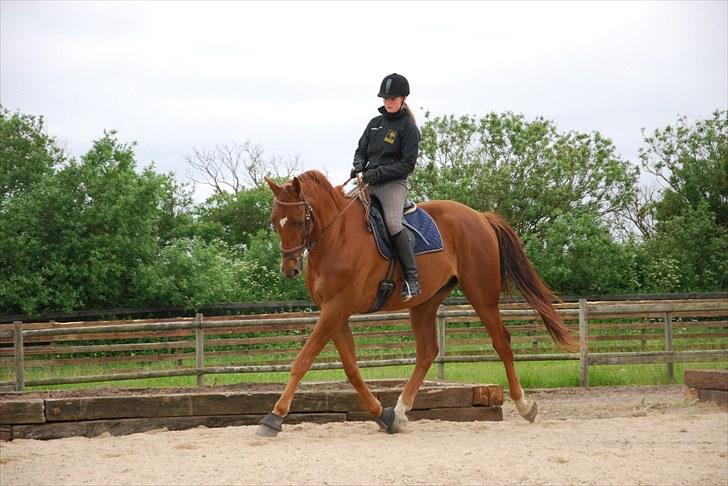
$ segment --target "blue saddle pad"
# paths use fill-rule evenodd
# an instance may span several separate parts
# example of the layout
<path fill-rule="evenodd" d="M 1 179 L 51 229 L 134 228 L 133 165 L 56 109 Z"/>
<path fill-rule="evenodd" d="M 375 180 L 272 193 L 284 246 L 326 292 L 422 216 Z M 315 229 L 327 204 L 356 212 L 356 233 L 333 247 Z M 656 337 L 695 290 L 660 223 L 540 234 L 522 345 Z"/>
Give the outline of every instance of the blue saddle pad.
<path fill-rule="evenodd" d="M 415 255 L 440 251 L 443 251 L 443 241 L 439 230 L 435 222 L 429 214 L 418 206 L 415 211 L 404 215 L 403 225 L 412 230 L 415 236 Z M 389 240 L 386 228 L 379 223 L 381 220 L 377 218 L 374 204 L 370 213 L 370 222 L 373 229 L 374 237 L 379 252 L 382 257 L 388 260 L 392 260 L 394 255 L 394 251 Z"/>

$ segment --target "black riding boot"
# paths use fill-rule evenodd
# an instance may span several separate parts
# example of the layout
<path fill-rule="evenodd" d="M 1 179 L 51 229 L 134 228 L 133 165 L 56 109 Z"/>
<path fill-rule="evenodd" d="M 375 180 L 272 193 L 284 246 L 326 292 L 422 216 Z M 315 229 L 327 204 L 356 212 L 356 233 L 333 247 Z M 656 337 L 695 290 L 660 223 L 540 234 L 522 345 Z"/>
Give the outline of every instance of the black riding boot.
<path fill-rule="evenodd" d="M 414 239 L 409 230 L 404 229 L 395 235 L 391 236 L 391 240 L 397 253 L 398 257 L 404 276 L 401 295 L 404 302 L 421 293 L 415 255 L 414 254 Z"/>

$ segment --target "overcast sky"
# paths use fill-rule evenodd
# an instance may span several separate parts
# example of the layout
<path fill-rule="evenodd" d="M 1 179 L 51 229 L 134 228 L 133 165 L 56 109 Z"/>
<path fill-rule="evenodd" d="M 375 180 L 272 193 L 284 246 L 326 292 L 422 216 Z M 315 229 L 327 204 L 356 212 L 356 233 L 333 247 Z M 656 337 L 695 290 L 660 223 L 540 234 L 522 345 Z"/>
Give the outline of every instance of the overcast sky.
<path fill-rule="evenodd" d="M 642 127 L 651 130 L 674 122 L 679 114 L 692 120 L 709 116 L 714 109 L 728 109 L 728 1 L 650 2 L 293 2 L 53 2 L 1 0 L 0 5 L 0 102 L 6 109 L 45 116 L 48 131 L 64 143 L 70 155 L 81 156 L 106 129 L 116 129 L 122 141 L 137 141 L 137 157 L 140 167 L 154 161 L 159 171 L 175 173 L 179 180 L 186 180 L 187 166 L 183 158 L 195 148 L 211 148 L 218 144 L 249 140 L 260 145 L 268 156 L 301 157 L 307 168 L 324 169 L 336 185 L 347 178 L 357 139 L 380 104 L 376 96 L 382 76 L 396 71 L 408 77 L 413 91 L 408 101 L 421 121 L 425 109 L 438 116 L 510 111 L 555 120 L 560 130 L 599 131 L 613 140 L 621 156 L 636 163 Z"/>

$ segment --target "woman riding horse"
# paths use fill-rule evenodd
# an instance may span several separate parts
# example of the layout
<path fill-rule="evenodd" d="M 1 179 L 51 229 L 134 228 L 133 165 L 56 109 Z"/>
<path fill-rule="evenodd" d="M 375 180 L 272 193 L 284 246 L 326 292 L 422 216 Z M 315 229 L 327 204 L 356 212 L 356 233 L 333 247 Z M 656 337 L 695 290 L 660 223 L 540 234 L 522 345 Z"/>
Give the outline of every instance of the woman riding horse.
<path fill-rule="evenodd" d="M 394 242 L 404 274 L 401 298 L 392 298 L 383 307 L 384 312 L 409 308 L 410 323 L 416 342 L 416 364 L 394 407 L 385 407 L 369 389 L 358 368 L 354 338 L 347 319 L 353 314 L 367 312 L 376 298 L 378 285 L 388 267 L 365 224 L 365 210 L 356 200 L 347 198 L 341 186 L 335 187 L 318 171 L 307 171 L 281 186 L 266 179 L 275 197 L 271 221 L 279 235 L 282 255 L 281 270 L 288 278 L 301 274 L 304 255 L 308 254 L 306 285 L 311 296 L 321 310 L 319 319 L 292 365 L 288 383 L 272 410 L 262 421 L 256 433 L 265 436 L 277 435 L 290 408 L 296 388 L 329 339 L 336 345 L 347 378 L 358 393 L 364 405 L 382 428 L 391 433 L 402 430 L 417 393 L 438 351 L 435 322 L 439 306 L 458 284 L 486 327 L 494 348 L 504 364 L 511 396 L 519 413 L 532 422 L 538 413 L 535 402 L 526 399 L 515 369 L 510 334 L 501 321 L 499 302 L 501 290 L 513 281 L 526 300 L 540 315 L 554 341 L 568 351 L 578 347 L 552 304 L 556 297 L 542 281 L 526 256 L 520 238 L 508 224 L 495 214 L 479 212 L 455 201 L 428 201 L 419 206 L 435 220 L 442 236 L 444 250 L 421 255 L 419 273 L 408 232 L 401 227 L 402 211 L 406 194 L 406 177 L 413 170 L 418 149 L 419 133 L 404 102 L 410 88 L 404 76 L 393 74 L 383 80 L 379 95 L 385 99 L 382 115 L 370 121 L 355 154 L 353 178 L 363 171 L 363 180 L 384 206 L 386 224 Z"/>
<path fill-rule="evenodd" d="M 402 214 L 407 194 L 407 177 L 414 169 L 418 154 L 419 144 L 419 131 L 415 122 L 414 116 L 405 101 L 410 92 L 409 83 L 404 76 L 394 73 L 387 76 L 382 80 L 378 96 L 383 98 L 384 106 L 379 108 L 380 115 L 369 121 L 359 141 L 355 154 L 351 174 L 352 179 L 363 172 L 363 181 L 368 184 L 369 194 L 375 196 L 382 206 L 387 229 L 396 252 L 404 276 L 401 294 L 403 300 L 408 300 L 421 293 L 414 249 L 414 238 L 411 232 L 402 226 Z"/>

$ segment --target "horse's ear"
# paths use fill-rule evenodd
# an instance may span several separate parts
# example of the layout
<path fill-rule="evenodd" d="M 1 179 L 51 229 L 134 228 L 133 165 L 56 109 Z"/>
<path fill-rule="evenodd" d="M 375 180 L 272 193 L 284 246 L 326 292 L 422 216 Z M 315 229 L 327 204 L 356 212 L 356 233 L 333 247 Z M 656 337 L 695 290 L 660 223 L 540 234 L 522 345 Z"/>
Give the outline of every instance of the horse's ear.
<path fill-rule="evenodd" d="M 298 177 L 294 177 L 292 180 L 292 184 L 296 194 L 301 194 L 301 186 L 300 181 Z"/>
<path fill-rule="evenodd" d="M 279 186 L 273 181 L 266 177 L 264 177 L 265 180 L 272 192 L 277 196 L 282 189 L 280 186 Z"/>

